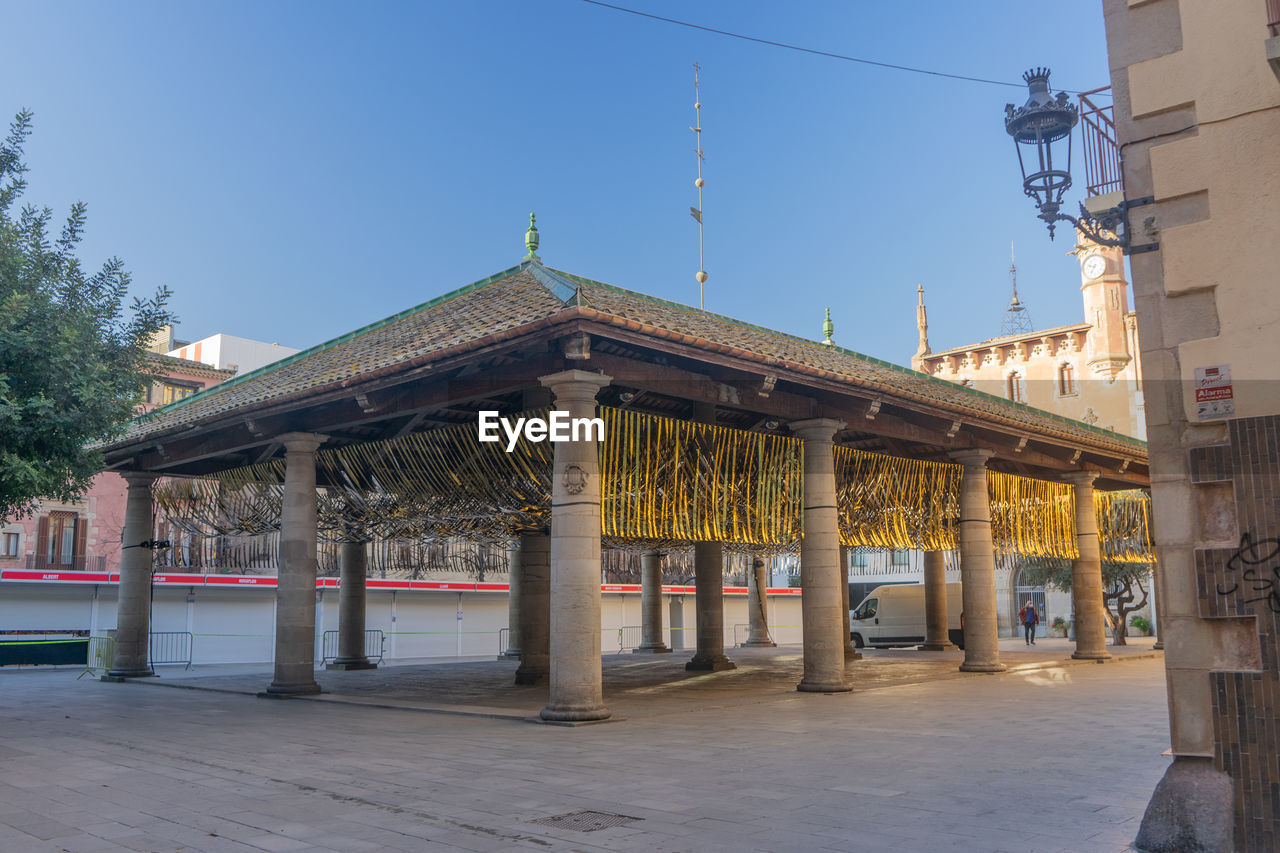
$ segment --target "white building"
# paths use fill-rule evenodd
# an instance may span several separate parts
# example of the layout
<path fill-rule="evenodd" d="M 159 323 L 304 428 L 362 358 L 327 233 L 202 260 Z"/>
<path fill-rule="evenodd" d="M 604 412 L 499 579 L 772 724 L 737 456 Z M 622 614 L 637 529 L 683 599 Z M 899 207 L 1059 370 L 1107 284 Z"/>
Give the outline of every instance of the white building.
<path fill-rule="evenodd" d="M 201 340 L 183 345 L 166 353 L 171 356 L 205 363 L 216 368 L 235 370 L 237 375 L 242 375 L 297 353 L 298 349 L 283 346 L 277 343 L 267 343 L 224 334 L 216 334 Z"/>

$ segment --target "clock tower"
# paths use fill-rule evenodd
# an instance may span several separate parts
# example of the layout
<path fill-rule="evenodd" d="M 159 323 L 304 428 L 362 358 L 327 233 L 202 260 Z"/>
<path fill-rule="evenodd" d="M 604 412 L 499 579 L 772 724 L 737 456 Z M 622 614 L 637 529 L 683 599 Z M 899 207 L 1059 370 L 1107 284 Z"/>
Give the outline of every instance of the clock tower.
<path fill-rule="evenodd" d="M 1133 358 L 1126 316 L 1129 312 L 1123 254 L 1120 248 L 1099 245 L 1078 232 L 1075 252 L 1080 262 L 1085 322 L 1092 326 L 1087 335 L 1086 362 L 1090 371 L 1094 376 L 1112 381 Z"/>

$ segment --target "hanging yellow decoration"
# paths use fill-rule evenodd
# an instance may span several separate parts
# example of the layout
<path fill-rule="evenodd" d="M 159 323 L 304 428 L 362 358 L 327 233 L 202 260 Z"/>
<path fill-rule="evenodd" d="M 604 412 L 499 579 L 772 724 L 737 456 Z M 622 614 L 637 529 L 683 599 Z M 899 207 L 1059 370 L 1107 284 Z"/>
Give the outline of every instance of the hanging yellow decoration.
<path fill-rule="evenodd" d="M 840 541 L 843 545 L 887 549 L 949 550 L 955 547 L 954 519 L 957 514 L 961 466 L 951 463 L 942 463 L 889 456 L 838 446 L 834 448 Z"/>
<path fill-rule="evenodd" d="M 1097 517 L 1101 553 L 1104 561 L 1122 563 L 1151 563 L 1155 561 L 1154 548 L 1150 533 L 1150 498 L 1141 489 L 1109 492 L 1095 491 L 1094 496 L 1094 505 Z"/>
<path fill-rule="evenodd" d="M 606 435 L 600 449 L 602 488 L 602 533 L 607 538 L 654 540 L 673 542 L 718 541 L 761 546 L 787 545 L 798 539 L 801 527 L 802 469 L 801 440 L 644 414 L 629 410 L 602 406 Z"/>
<path fill-rule="evenodd" d="M 1071 485 L 992 471 L 987 473 L 993 544 L 996 551 L 1031 558 L 1050 558 L 1073 559 L 1078 555 L 1074 522 L 1074 491 Z"/>

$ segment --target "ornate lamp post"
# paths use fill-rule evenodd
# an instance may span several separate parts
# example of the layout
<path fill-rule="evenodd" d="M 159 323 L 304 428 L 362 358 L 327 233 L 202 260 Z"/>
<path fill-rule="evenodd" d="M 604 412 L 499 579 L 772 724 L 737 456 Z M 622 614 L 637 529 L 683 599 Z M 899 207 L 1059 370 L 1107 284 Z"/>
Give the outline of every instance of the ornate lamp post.
<path fill-rule="evenodd" d="M 1131 246 L 1128 225 L 1128 208 L 1152 202 L 1151 198 L 1122 202 L 1116 207 L 1092 213 L 1081 203 L 1079 219 L 1060 212 L 1063 194 L 1071 187 L 1071 136 L 1080 114 L 1065 92 L 1049 93 L 1049 68 L 1035 68 L 1022 75 L 1029 88 L 1029 98 L 1022 107 L 1007 103 L 1005 110 L 1005 129 L 1014 141 L 1023 178 L 1024 193 L 1035 202 L 1039 217 L 1047 224 L 1052 240 L 1056 221 L 1068 221 L 1097 244 L 1122 247 L 1128 254 L 1156 249 L 1157 245 Z"/>

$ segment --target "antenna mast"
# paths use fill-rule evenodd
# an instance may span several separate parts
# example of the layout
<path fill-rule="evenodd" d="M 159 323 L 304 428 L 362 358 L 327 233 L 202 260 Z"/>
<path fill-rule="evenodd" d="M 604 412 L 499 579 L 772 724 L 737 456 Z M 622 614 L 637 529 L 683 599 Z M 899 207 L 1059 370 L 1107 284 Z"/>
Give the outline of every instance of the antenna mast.
<path fill-rule="evenodd" d="M 1012 286 L 1012 296 L 1010 304 L 1006 311 L 1002 327 L 1001 337 L 1031 333 L 1033 330 L 1032 320 L 1025 305 L 1021 302 L 1017 292 L 1016 267 L 1014 256 L 1013 244 L 1011 241 L 1011 264 L 1009 272 Z"/>
<path fill-rule="evenodd" d="M 697 145 L 696 151 L 697 157 L 697 177 L 695 181 L 695 185 L 698 191 L 698 206 L 689 208 L 691 215 L 698 224 L 699 236 L 699 269 L 695 276 L 699 284 L 699 308 L 704 310 L 704 288 L 708 277 L 704 267 L 703 223 L 702 216 L 702 191 L 705 183 L 702 174 L 702 168 L 704 157 L 701 144 L 700 105 L 699 74 L 700 66 L 696 61 L 693 65 L 695 72 L 695 101 L 696 125 L 690 128 L 695 134 Z"/>

